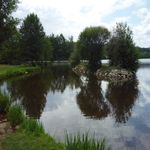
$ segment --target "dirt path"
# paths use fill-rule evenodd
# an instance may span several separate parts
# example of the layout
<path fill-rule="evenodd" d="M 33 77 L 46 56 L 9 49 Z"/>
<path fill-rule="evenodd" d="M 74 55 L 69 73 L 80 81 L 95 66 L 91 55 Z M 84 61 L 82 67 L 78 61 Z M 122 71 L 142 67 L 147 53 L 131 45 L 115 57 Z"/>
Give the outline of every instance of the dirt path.
<path fill-rule="evenodd" d="M 6 134 L 12 133 L 12 131 L 9 123 L 5 117 L 4 116 L 0 116 L 0 141 L 8 135 Z M 0 150 L 4 150 L 1 145 L 0 146 Z"/>

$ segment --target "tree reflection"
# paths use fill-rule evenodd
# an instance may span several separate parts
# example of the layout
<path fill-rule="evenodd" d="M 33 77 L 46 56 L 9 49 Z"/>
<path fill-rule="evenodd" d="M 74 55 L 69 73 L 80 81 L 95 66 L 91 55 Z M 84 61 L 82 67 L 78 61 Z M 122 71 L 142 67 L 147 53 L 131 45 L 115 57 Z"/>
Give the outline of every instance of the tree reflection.
<path fill-rule="evenodd" d="M 129 117 L 131 116 L 132 110 L 133 107 L 138 95 L 138 83 L 136 79 L 135 80 L 126 82 L 122 84 L 118 85 L 119 84 L 114 85 L 116 84 L 109 83 L 106 94 L 107 100 L 109 101 L 112 108 L 112 113 L 115 118 L 117 123 L 125 123 L 127 122 Z"/>
<path fill-rule="evenodd" d="M 80 80 L 78 76 L 71 71 L 71 67 L 70 69 L 69 66 L 65 65 L 67 66 L 63 65 L 65 66 L 55 65 L 57 66 L 53 66 L 51 70 L 53 75 L 53 79 L 51 79 L 52 83 L 51 81 L 50 89 L 53 93 L 58 92 L 59 92 L 63 93 L 67 86 L 68 86 L 72 89 L 75 88 L 79 88 L 80 86 Z"/>
<path fill-rule="evenodd" d="M 32 76 L 28 78 L 24 78 L 20 80 L 15 80 L 9 84 L 9 90 L 11 94 L 11 97 L 15 100 L 17 99 L 21 101 L 21 103 L 25 109 L 28 116 L 29 115 L 30 117 L 39 118 L 45 106 L 46 101 L 46 97 L 48 90 L 49 87 L 47 86 L 48 82 L 44 82 L 44 80 L 42 80 L 41 76 L 37 75 Z"/>
<path fill-rule="evenodd" d="M 104 118 L 108 116 L 108 114 L 112 114 L 118 123 L 125 123 L 131 115 L 132 108 L 137 98 L 138 94 L 138 84 L 136 80 L 130 82 L 126 82 L 121 85 L 109 83 L 106 92 L 102 91 L 101 82 L 97 80 L 93 73 L 86 77 L 86 81 L 74 74 L 68 66 L 62 66 L 58 65 L 60 66 L 55 66 L 46 70 L 43 70 L 39 73 L 26 77 L 21 77 L 11 80 L 7 82 L 7 88 L 9 93 L 14 101 L 18 100 L 22 105 L 26 111 L 26 112 L 30 117 L 39 118 L 45 107 L 47 95 L 48 93 L 53 94 L 57 94 L 59 91 L 59 94 L 64 92 L 66 88 L 75 89 L 80 88 L 80 92 L 76 96 L 78 105 L 82 113 L 89 118 L 100 119 Z"/>
<path fill-rule="evenodd" d="M 46 100 L 48 92 L 55 93 L 55 92 L 59 92 L 63 93 L 67 86 L 71 88 L 79 88 L 80 86 L 80 79 L 75 74 L 71 73 L 71 69 L 70 71 L 66 65 L 66 67 L 62 66 L 57 66 L 44 70 L 41 71 L 41 72 L 28 77 L 18 78 L 7 83 L 9 93 L 14 101 L 19 100 L 23 106 L 26 111 L 27 115 L 31 116 L 29 117 L 40 118 L 41 114 L 42 113 L 46 103 Z"/>
<path fill-rule="evenodd" d="M 105 117 L 109 114 L 110 111 L 107 104 L 104 99 L 103 94 L 102 96 L 101 82 L 98 82 L 95 76 L 93 75 L 89 75 L 91 76 L 87 77 L 87 84 L 81 86 L 81 91 L 78 93 L 77 98 L 77 103 L 80 109 L 84 115 L 90 118 L 101 119 Z"/>
<path fill-rule="evenodd" d="M 135 78 L 135 80 L 126 82 L 122 84 L 118 84 L 109 83 L 106 92 L 106 94 L 102 94 L 101 81 L 97 81 L 96 77 L 94 75 L 90 75 L 87 79 L 86 84 L 82 82 L 81 90 L 77 95 L 77 103 L 79 107 L 83 114 L 84 115 L 90 118 L 99 119 L 104 118 L 108 116 L 108 114 L 112 114 L 114 117 L 117 123 L 125 123 L 131 115 L 132 111 L 132 109 L 138 96 L 138 82 Z"/>

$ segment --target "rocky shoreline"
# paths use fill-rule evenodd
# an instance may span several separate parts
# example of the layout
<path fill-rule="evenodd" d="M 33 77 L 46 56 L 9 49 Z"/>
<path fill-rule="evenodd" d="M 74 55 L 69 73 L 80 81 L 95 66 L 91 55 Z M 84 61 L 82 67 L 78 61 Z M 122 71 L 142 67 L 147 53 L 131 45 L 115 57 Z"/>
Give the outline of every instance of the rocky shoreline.
<path fill-rule="evenodd" d="M 119 69 L 103 70 L 99 69 L 98 71 L 97 69 L 96 76 L 99 80 L 104 80 L 112 82 L 117 82 L 126 81 L 133 80 L 134 78 L 134 73 L 133 73 L 130 71 L 123 69 Z"/>
<path fill-rule="evenodd" d="M 123 82 L 130 81 L 134 79 L 135 75 L 134 73 L 125 69 L 118 69 L 109 67 L 104 69 L 102 68 L 97 70 L 95 74 L 98 80 L 103 80 L 111 82 Z M 87 70 L 86 66 L 82 65 L 80 65 L 76 66 L 76 67 L 72 69 L 77 75 L 82 76 L 86 76 L 88 74 L 88 70 Z"/>

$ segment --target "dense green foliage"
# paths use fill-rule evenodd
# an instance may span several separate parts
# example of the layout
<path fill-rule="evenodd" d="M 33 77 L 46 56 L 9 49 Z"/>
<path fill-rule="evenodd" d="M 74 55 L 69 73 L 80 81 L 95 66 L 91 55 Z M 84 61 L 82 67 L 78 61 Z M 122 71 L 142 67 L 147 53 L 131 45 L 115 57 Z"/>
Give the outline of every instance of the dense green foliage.
<path fill-rule="evenodd" d="M 41 56 L 41 60 L 46 61 L 51 61 L 53 57 L 53 47 L 51 41 L 50 42 L 49 37 L 45 36 L 45 38 L 43 40 L 43 44 Z"/>
<path fill-rule="evenodd" d="M 97 27 L 88 27 L 83 30 L 80 34 L 78 42 L 78 48 L 80 49 L 81 53 L 82 59 L 86 59 L 90 62 L 89 63 L 90 68 L 99 68 L 97 67 L 101 66 L 101 60 L 103 48 L 107 41 L 108 41 L 109 35 L 109 31 L 104 27 L 99 26 Z"/>
<path fill-rule="evenodd" d="M 16 56 L 16 51 L 19 49 L 13 49 L 14 47 L 16 48 L 16 44 L 18 44 L 18 37 L 16 36 L 17 32 L 17 30 L 16 26 L 18 22 L 18 20 L 13 17 L 12 16 L 12 12 L 16 10 L 17 6 L 18 0 L 0 0 L 0 62 L 2 63 L 6 63 L 8 62 L 4 59 L 6 58 L 7 60 L 9 56 L 10 59 L 10 62 L 13 58 L 15 54 Z M 13 54 L 12 58 L 10 56 L 12 54 L 13 52 Z"/>
<path fill-rule="evenodd" d="M 133 69 L 137 68 L 138 64 L 138 50 L 137 50 L 133 41 L 132 32 L 128 26 L 126 25 L 128 24 L 121 23 L 117 23 L 116 28 L 114 30 L 112 34 L 112 36 L 108 45 L 108 55 L 110 60 L 110 64 L 114 66 L 117 66 L 122 68 L 129 69 L 133 70 Z"/>
<path fill-rule="evenodd" d="M 19 0 L 0 0 L 0 43 L 2 43 L 8 40 L 12 35 L 14 31 L 16 23 L 16 20 L 11 16 L 12 12 L 16 9 L 18 1 Z"/>
<path fill-rule="evenodd" d="M 24 61 L 37 61 L 41 59 L 43 45 L 42 44 L 43 40 L 45 35 L 43 27 L 37 15 L 33 14 L 29 14 L 24 20 L 20 30 L 21 34 L 21 42 L 22 54 Z"/>
<path fill-rule="evenodd" d="M 70 37 L 68 40 L 64 38 L 66 37 L 62 36 L 64 35 L 62 34 L 55 36 L 53 33 L 52 35 L 50 35 L 49 39 L 52 45 L 53 49 L 53 60 L 68 60 L 70 56 L 70 55 L 72 52 L 74 48 L 73 37 Z"/>
<path fill-rule="evenodd" d="M 10 41 L 5 42 L 5 46 L 3 47 L 3 51 L 1 53 L 1 59 L 0 57 L 1 63 L 6 64 L 11 64 L 15 65 L 20 63 L 22 59 L 20 48 L 20 34 L 17 30 L 16 28 L 16 31 L 15 31 L 13 36 L 8 40 Z"/>

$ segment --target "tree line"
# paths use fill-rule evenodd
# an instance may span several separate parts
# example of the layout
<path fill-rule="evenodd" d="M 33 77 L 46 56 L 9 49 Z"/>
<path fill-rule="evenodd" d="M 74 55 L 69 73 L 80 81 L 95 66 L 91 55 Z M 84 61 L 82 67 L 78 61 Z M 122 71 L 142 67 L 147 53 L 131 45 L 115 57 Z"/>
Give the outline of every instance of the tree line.
<path fill-rule="evenodd" d="M 12 14 L 17 8 L 18 0 L 10 0 L 8 1 L 0 0 L 0 63 L 9 64 L 16 64 L 25 63 L 31 61 L 43 61 L 64 60 L 68 60 L 72 51 L 73 51 L 74 47 L 73 38 L 72 36 L 67 39 L 65 38 L 63 34 L 57 35 L 52 34 L 48 36 L 45 34 L 44 29 L 41 22 L 39 18 L 36 14 L 32 13 L 28 15 L 27 16 L 23 21 L 21 24 L 20 28 L 17 28 L 17 24 L 18 25 L 20 21 L 12 16 Z"/>
<path fill-rule="evenodd" d="M 88 27 L 83 30 L 80 34 L 77 42 L 74 42 L 72 35 L 70 38 L 66 39 L 63 34 L 57 35 L 52 34 L 48 36 L 45 34 L 44 29 L 40 20 L 36 14 L 32 13 L 28 15 L 23 21 L 19 29 L 17 27 L 19 20 L 13 17 L 12 14 L 17 8 L 18 0 L 10 0 L 8 1 L 0 0 L 0 59 L 0 63 L 13 64 L 19 64 L 28 62 L 33 61 L 42 61 L 65 60 L 70 60 L 71 64 L 74 65 L 80 63 L 80 60 L 88 60 L 88 66 L 95 69 L 101 66 L 101 59 L 106 58 L 110 59 L 110 64 L 116 66 L 128 69 L 134 68 L 138 63 L 138 50 L 135 46 L 132 35 L 132 32 L 126 23 L 117 23 L 113 31 L 111 32 L 105 27 L 101 26 L 93 27 Z"/>
<path fill-rule="evenodd" d="M 150 48 L 146 48 L 136 47 L 139 49 L 140 53 L 140 58 L 150 58 Z"/>

